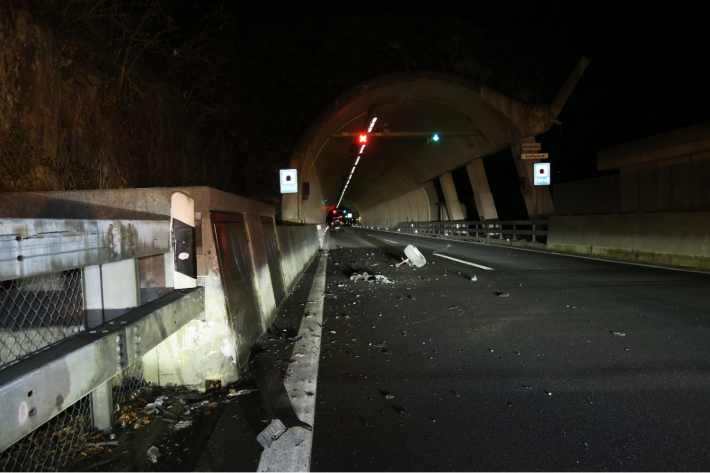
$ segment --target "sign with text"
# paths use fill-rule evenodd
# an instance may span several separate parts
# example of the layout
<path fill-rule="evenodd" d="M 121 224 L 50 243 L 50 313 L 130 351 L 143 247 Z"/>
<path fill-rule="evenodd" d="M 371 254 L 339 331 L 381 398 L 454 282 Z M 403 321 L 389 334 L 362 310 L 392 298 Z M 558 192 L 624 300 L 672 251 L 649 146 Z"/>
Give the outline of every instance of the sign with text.
<path fill-rule="evenodd" d="M 298 193 L 297 176 L 297 169 L 281 169 L 280 172 L 280 189 L 282 194 L 289 193 Z"/>
<path fill-rule="evenodd" d="M 531 152 L 540 151 L 541 149 L 541 143 L 522 143 L 522 152 L 526 153 L 527 152 Z"/>
<path fill-rule="evenodd" d="M 539 160 L 548 159 L 548 153 L 524 153 L 522 154 L 521 155 L 521 159 L 530 159 Z"/>
<path fill-rule="evenodd" d="M 550 185 L 550 163 L 534 163 L 534 185 Z"/>

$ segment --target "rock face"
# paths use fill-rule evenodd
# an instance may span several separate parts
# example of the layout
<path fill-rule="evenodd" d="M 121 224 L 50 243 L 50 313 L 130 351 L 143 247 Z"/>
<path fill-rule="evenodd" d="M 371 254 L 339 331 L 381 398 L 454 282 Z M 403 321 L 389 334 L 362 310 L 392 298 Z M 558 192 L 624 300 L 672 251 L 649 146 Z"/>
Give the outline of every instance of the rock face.
<path fill-rule="evenodd" d="M 222 117 L 196 116 L 180 107 L 180 100 L 160 94 L 157 87 L 137 91 L 126 85 L 117 63 L 100 48 L 90 51 L 77 47 L 78 43 L 34 19 L 30 13 L 0 5 L 0 89 L 3 95 L 0 105 L 0 191 L 43 190 L 192 185 L 206 185 L 279 206 L 278 169 L 286 167 L 300 135 L 322 108 L 343 92 L 374 77 L 393 72 L 418 69 L 440 71 L 474 80 L 524 103 L 548 103 L 578 58 L 556 62 L 535 57 L 527 45 L 513 45 L 463 20 L 449 16 L 431 17 L 371 16 L 238 19 L 233 25 L 227 80 L 229 111 Z M 151 85 L 151 67 L 137 68 L 132 73 Z"/>

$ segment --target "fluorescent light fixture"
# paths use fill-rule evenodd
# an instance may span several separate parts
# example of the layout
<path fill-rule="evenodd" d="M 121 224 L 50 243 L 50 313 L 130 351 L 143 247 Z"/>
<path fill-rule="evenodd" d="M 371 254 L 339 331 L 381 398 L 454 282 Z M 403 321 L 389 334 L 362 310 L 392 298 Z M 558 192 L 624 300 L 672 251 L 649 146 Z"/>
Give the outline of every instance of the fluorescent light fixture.
<path fill-rule="evenodd" d="M 351 176 L 353 174 L 356 168 L 356 166 L 353 166 L 351 173 Z"/>
<path fill-rule="evenodd" d="M 368 132 L 371 132 L 374 126 L 376 121 L 377 121 L 377 117 L 373 117 L 373 118 L 369 127 Z"/>
<path fill-rule="evenodd" d="M 365 145 L 362 145 L 361 149 L 359 153 L 359 154 L 363 154 L 362 153 L 365 148 Z"/>
<path fill-rule="evenodd" d="M 356 165 L 357 165 L 361 157 L 362 156 L 357 156 L 357 158 L 355 164 Z"/>

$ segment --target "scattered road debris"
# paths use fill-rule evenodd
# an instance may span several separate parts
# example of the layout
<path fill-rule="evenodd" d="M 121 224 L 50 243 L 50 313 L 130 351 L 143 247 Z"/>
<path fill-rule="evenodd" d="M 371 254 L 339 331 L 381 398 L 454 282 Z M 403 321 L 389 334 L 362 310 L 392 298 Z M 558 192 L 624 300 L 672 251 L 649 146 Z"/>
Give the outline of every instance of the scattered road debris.
<path fill-rule="evenodd" d="M 267 428 L 262 431 L 257 437 L 258 443 L 264 448 L 270 448 L 274 441 L 278 439 L 287 429 L 279 419 L 274 419 Z"/>
<path fill-rule="evenodd" d="M 375 282 L 379 283 L 390 284 L 394 284 L 394 281 L 387 277 L 382 275 L 371 275 L 366 272 L 361 273 L 363 274 L 353 273 L 350 278 L 351 281 L 356 281 L 361 279 L 371 283 Z"/>
<path fill-rule="evenodd" d="M 394 266 L 398 268 L 403 264 L 407 264 L 411 267 L 413 265 L 418 267 L 422 267 L 426 264 L 426 260 L 423 254 L 415 247 L 409 244 L 404 251 L 408 259 L 404 259 L 399 263 Z"/>
<path fill-rule="evenodd" d="M 571 305 L 566 305 L 566 308 L 570 308 L 575 309 L 578 307 Z"/>
<path fill-rule="evenodd" d="M 477 276 L 473 275 L 475 276 L 471 277 L 471 281 L 474 282 L 478 281 Z"/>
<path fill-rule="evenodd" d="M 626 335 L 625 333 L 616 331 L 612 331 L 611 333 L 616 336 L 623 337 L 627 336 Z"/>
<path fill-rule="evenodd" d="M 274 358 L 266 352 L 256 354 L 251 363 L 252 369 L 260 394 L 263 405 L 268 417 L 273 423 L 258 435 L 257 440 L 262 446 L 269 447 L 275 438 L 279 436 L 287 429 L 293 427 L 301 427 L 311 431 L 313 426 L 300 420 L 293 407 L 290 400 Z"/>
<path fill-rule="evenodd" d="M 250 394 L 250 393 L 259 391 L 259 389 L 244 389 L 237 391 L 232 389 L 228 395 L 226 396 L 230 397 L 239 396 Z M 235 391 L 236 392 L 233 392 L 231 391 Z"/>
<path fill-rule="evenodd" d="M 159 449 L 154 446 L 151 446 L 149 450 L 147 452 L 147 458 L 153 463 L 157 463 L 157 459 L 160 454 Z"/>

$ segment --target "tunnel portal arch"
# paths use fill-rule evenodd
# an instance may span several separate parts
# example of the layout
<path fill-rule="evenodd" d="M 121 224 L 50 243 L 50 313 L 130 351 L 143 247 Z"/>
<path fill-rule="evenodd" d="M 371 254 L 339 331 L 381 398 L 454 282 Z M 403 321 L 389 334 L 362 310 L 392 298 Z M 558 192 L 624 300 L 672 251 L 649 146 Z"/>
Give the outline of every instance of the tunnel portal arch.
<path fill-rule="evenodd" d="M 357 133 L 366 131 L 373 118 L 377 117 L 373 132 L 392 135 L 372 136 L 358 164 L 341 204 L 367 219 L 376 220 L 386 226 L 387 222 L 434 220 L 438 217 L 432 209 L 436 202 L 431 187 L 433 179 L 548 130 L 555 118 L 548 105 L 523 104 L 485 86 L 452 74 L 428 71 L 406 71 L 380 76 L 355 86 L 329 103 L 308 126 L 292 153 L 290 166 L 298 170 L 299 194 L 285 194 L 282 203 L 283 221 L 307 223 L 324 223 L 326 214 L 336 206 L 358 155 Z M 443 138 L 437 143 L 427 143 L 428 133 L 439 133 Z M 304 182 L 308 182 L 310 196 L 302 196 Z M 394 136 L 403 133 L 415 136 Z"/>

